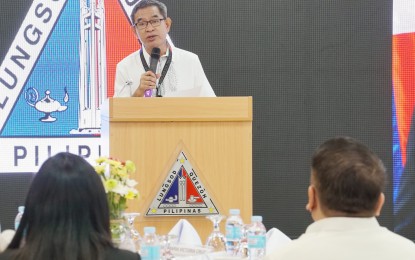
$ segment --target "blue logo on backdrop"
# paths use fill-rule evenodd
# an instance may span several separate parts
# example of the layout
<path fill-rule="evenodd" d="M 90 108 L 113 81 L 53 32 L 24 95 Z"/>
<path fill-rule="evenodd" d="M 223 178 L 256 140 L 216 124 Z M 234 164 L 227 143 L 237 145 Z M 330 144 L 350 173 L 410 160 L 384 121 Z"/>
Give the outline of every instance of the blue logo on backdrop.
<path fill-rule="evenodd" d="M 102 102 L 107 97 L 106 84 L 105 23 L 104 0 L 88 0 L 70 1 L 66 0 L 54 1 L 34 0 L 22 21 L 21 25 L 0 66 L 0 139 L 1 145 L 0 156 L 3 160 L 0 171 L 9 172 L 24 172 L 35 171 L 45 159 L 58 152 L 67 151 L 92 159 L 102 154 L 99 139 L 101 127 L 100 109 Z"/>
<path fill-rule="evenodd" d="M 78 97 L 78 83 L 80 68 L 79 63 L 79 37 L 80 33 L 79 16 L 79 1 L 67 1 L 61 14 L 53 29 L 53 30 L 31 72 L 16 102 L 2 131 L 1 135 L 10 137 L 17 136 L 62 136 L 69 135 L 70 131 L 78 127 L 78 111 L 79 107 L 77 98 L 68 99 L 65 103 L 65 88 L 67 93 L 71 93 L 72 97 Z M 64 102 L 67 106 L 57 105 Z M 53 122 L 53 124 L 45 124 L 45 122 Z"/>

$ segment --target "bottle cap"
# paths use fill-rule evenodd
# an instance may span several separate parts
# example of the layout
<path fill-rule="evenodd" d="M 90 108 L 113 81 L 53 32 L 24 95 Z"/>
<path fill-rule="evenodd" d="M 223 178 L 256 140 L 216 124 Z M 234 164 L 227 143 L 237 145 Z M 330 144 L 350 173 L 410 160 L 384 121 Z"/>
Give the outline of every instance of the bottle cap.
<path fill-rule="evenodd" d="M 240 213 L 240 209 L 230 209 L 229 212 L 230 215 L 239 215 Z"/>
<path fill-rule="evenodd" d="M 263 220 L 262 216 L 252 216 L 251 219 L 252 222 L 262 222 L 262 218 Z"/>
<path fill-rule="evenodd" d="M 25 208 L 24 206 L 20 206 L 19 205 L 18 210 L 19 213 L 23 213 Z"/>
<path fill-rule="evenodd" d="M 147 226 L 149 227 L 144 227 L 144 233 L 153 234 L 155 233 L 156 229 L 156 228 L 152 226 Z"/>

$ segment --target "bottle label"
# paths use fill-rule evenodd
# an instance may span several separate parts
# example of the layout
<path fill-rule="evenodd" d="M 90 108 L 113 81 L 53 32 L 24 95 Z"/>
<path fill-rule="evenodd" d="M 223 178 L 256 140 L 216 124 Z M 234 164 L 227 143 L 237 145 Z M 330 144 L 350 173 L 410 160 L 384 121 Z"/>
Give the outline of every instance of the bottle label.
<path fill-rule="evenodd" d="M 146 260 L 159 260 L 160 258 L 160 246 L 158 245 L 142 245 L 141 250 L 141 259 Z"/>
<path fill-rule="evenodd" d="M 242 231 L 241 227 L 237 225 L 229 224 L 230 225 L 226 225 L 226 238 L 232 240 L 238 240 L 240 239 L 242 235 Z"/>
<path fill-rule="evenodd" d="M 248 247 L 250 248 L 254 248 L 258 249 L 261 248 L 265 248 L 266 244 L 266 239 L 265 235 L 249 235 L 248 238 Z"/>

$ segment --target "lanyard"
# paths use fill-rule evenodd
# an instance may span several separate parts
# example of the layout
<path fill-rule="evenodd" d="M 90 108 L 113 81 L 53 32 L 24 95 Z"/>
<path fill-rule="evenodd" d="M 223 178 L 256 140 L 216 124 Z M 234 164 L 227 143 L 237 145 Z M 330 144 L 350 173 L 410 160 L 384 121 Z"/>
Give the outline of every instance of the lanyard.
<path fill-rule="evenodd" d="M 156 96 L 158 97 L 162 97 L 160 87 L 166 75 L 171 63 L 172 59 L 172 51 L 170 47 L 169 52 L 169 54 L 167 58 L 167 60 L 164 66 L 156 88 Z M 144 57 L 143 53 L 143 49 L 141 47 L 140 52 L 140 57 L 144 68 L 146 72 L 150 70 L 150 69 Z"/>

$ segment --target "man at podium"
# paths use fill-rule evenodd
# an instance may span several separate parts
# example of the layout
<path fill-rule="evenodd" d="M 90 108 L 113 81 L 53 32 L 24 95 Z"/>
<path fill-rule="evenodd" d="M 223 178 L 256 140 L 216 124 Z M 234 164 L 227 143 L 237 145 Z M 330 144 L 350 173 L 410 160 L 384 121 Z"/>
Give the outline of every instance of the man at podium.
<path fill-rule="evenodd" d="M 141 49 L 131 54 L 118 63 L 116 70 L 114 92 L 114 97 L 149 97 L 153 96 L 178 97 L 215 97 L 215 94 L 205 74 L 199 58 L 196 54 L 175 47 L 168 43 L 167 39 L 167 35 L 171 27 L 172 21 L 167 15 L 167 8 L 165 4 L 155 0 L 140 0 L 131 13 L 132 28 L 137 38 L 141 44 Z"/>

